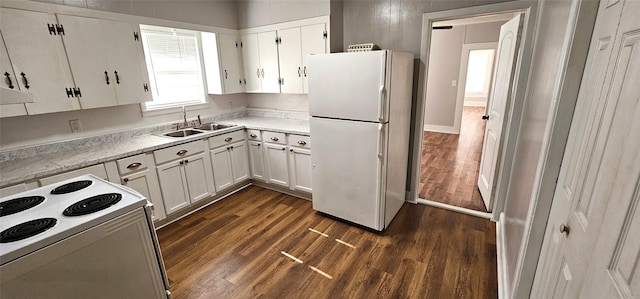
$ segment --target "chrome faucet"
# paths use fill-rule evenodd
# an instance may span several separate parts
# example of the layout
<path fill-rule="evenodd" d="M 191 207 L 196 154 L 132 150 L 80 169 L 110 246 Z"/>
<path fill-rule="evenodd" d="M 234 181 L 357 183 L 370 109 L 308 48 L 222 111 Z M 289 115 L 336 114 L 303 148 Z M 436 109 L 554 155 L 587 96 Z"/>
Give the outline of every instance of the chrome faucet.
<path fill-rule="evenodd" d="M 186 111 L 185 106 L 182 106 L 183 118 L 183 126 L 184 128 L 188 127 L 188 124 Z"/>

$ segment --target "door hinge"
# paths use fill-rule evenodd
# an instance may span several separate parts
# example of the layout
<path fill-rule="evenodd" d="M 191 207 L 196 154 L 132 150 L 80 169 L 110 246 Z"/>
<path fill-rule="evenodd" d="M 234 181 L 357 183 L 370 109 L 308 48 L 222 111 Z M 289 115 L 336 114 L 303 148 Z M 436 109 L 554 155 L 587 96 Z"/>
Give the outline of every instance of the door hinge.
<path fill-rule="evenodd" d="M 243 43 L 241 40 L 240 44 L 240 48 L 243 48 Z"/>
<path fill-rule="evenodd" d="M 243 78 L 242 80 L 244 85 L 246 85 L 246 78 Z"/>
<path fill-rule="evenodd" d="M 239 44 L 238 46 L 238 42 L 235 42 L 235 47 L 238 48 Z"/>
<path fill-rule="evenodd" d="M 323 38 L 326 39 L 328 38 L 328 33 L 325 29 L 323 32 Z"/>
<path fill-rule="evenodd" d="M 143 86 L 144 91 L 147 92 L 149 91 L 149 88 L 147 83 L 144 83 Z"/>
<path fill-rule="evenodd" d="M 133 32 L 133 36 L 135 41 L 138 41 L 139 40 L 139 36 L 138 32 Z"/>
<path fill-rule="evenodd" d="M 281 44 L 282 42 L 282 41 L 281 37 L 276 37 L 275 40 L 276 44 Z"/>
<path fill-rule="evenodd" d="M 52 35 L 57 35 L 56 28 L 55 24 L 47 24 L 49 34 Z"/>
<path fill-rule="evenodd" d="M 75 97 L 82 97 L 80 88 L 79 87 L 77 88 L 73 88 L 73 92 Z"/>
<path fill-rule="evenodd" d="M 66 94 L 68 98 L 74 97 L 73 90 L 72 88 L 65 88 Z"/>
<path fill-rule="evenodd" d="M 279 85 L 284 85 L 284 78 L 278 78 L 278 81 Z"/>
<path fill-rule="evenodd" d="M 59 36 L 60 35 L 65 35 L 65 33 L 63 25 L 56 24 L 56 30 Z"/>

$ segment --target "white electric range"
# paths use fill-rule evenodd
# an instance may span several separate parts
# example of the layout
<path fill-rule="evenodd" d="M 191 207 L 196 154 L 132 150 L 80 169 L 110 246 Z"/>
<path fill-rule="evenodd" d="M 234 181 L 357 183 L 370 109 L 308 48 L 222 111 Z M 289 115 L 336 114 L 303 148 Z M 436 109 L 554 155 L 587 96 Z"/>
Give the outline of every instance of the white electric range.
<path fill-rule="evenodd" d="M 166 275 L 153 225 L 150 216 L 150 206 L 144 196 L 126 187 L 108 182 L 92 175 L 85 175 L 28 191 L 0 199 L 0 298 L 165 298 L 170 297 Z M 58 278 L 42 282 L 43 273 L 48 273 Z"/>

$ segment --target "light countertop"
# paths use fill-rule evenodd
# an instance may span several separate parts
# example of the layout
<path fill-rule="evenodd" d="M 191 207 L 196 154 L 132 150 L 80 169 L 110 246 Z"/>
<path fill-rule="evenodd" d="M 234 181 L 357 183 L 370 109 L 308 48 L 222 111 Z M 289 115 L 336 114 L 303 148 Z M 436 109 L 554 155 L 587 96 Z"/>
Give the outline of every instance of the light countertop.
<path fill-rule="evenodd" d="M 269 117 L 247 116 L 238 118 L 221 121 L 218 123 L 238 125 L 234 127 L 195 135 L 181 139 L 160 136 L 153 134 L 148 134 L 115 140 L 110 140 L 98 145 L 78 147 L 21 159 L 9 160 L 0 163 L 0 187 L 4 187 L 19 183 L 89 166 L 167 147 L 223 134 L 247 128 L 294 134 L 309 135 L 309 121 Z"/>

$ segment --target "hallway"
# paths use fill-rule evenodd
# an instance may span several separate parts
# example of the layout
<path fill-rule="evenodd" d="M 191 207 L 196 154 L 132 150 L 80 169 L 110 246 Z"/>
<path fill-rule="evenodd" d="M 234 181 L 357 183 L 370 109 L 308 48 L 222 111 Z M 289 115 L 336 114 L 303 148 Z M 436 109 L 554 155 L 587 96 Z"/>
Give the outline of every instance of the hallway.
<path fill-rule="evenodd" d="M 420 198 L 479 211 L 486 212 L 484 205 L 477 186 L 478 174 L 484 137 L 485 123 L 481 118 L 485 111 L 485 107 L 464 107 L 460 135 L 424 131 L 423 139 L 419 193 Z"/>

